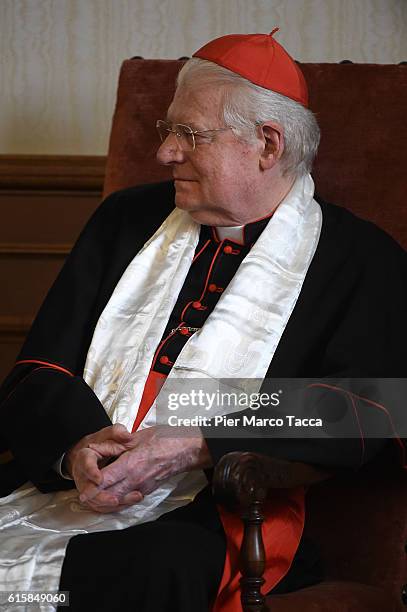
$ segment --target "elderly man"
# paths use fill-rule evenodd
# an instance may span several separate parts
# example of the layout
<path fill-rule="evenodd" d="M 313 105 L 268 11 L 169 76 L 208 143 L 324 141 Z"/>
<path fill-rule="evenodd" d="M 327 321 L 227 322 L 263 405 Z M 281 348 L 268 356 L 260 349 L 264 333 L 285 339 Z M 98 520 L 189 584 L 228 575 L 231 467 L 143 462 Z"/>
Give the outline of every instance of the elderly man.
<path fill-rule="evenodd" d="M 322 440 L 211 436 L 211 424 L 188 428 L 185 436 L 166 436 L 169 426 L 156 424 L 156 400 L 173 381 L 325 376 L 404 376 L 406 333 L 400 326 L 405 312 L 406 253 L 384 233 L 342 209 L 315 200 L 310 170 L 319 142 L 318 124 L 307 106 L 307 87 L 299 67 L 275 40 L 271 35 L 230 35 L 209 42 L 182 68 L 166 119 L 156 122 L 162 142 L 157 154 L 158 162 L 172 166 L 174 182 L 131 189 L 108 196 L 86 227 L 43 306 L 14 368 L 3 386 L 2 444 L 12 458 L 3 468 L 2 493 L 19 508 L 19 519 L 5 524 L 5 544 L 10 548 L 19 541 L 14 573 L 3 568 L 0 579 L 9 588 L 50 588 L 56 585 L 67 545 L 59 588 L 71 591 L 72 610 L 207 610 L 217 596 L 215 610 L 238 610 L 238 591 L 232 562 L 225 560 L 228 516 L 219 515 L 202 472 L 231 450 L 254 450 L 290 460 L 302 460 L 329 469 L 358 466 L 372 458 L 382 446 L 380 440 Z M 275 551 L 266 573 L 265 591 L 286 592 L 320 580 L 321 573 L 316 553 L 301 537 L 304 520 L 303 488 L 284 491 L 271 509 L 265 535 Z M 193 414 L 189 405 L 182 414 Z"/>

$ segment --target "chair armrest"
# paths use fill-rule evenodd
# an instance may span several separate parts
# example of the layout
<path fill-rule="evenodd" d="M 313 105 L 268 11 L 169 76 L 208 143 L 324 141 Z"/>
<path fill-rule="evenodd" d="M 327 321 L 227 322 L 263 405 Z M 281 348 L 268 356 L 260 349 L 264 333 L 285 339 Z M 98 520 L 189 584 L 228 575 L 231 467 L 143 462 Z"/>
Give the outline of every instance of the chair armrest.
<path fill-rule="evenodd" d="M 244 532 L 240 553 L 239 568 L 242 575 L 241 582 L 241 599 L 243 612 L 261 612 L 265 609 L 265 599 L 260 590 L 264 582 L 263 575 L 265 567 L 265 554 L 261 527 L 263 522 L 262 505 L 273 488 L 291 488 L 303 485 L 310 485 L 330 477 L 329 473 L 317 467 L 299 462 L 292 462 L 250 452 L 232 452 L 222 457 L 215 468 L 212 488 L 216 501 L 232 512 L 238 512 L 243 522 Z"/>
<path fill-rule="evenodd" d="M 314 484 L 330 477 L 330 473 L 317 467 L 301 462 L 292 462 L 260 454 L 248 452 L 232 452 L 223 456 L 215 467 L 213 479 L 213 492 L 217 501 L 231 511 L 248 509 L 253 502 L 263 502 L 271 490 L 277 488 L 290 488 Z"/>

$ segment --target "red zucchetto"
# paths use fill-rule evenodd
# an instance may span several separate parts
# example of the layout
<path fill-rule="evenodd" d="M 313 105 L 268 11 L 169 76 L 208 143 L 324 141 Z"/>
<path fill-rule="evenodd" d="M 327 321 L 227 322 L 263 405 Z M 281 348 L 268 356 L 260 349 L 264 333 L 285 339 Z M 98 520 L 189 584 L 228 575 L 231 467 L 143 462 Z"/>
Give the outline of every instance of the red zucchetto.
<path fill-rule="evenodd" d="M 245 78 L 255 84 L 281 94 L 298 102 L 307 107 L 308 103 L 308 91 L 305 79 L 300 69 L 294 60 L 272 36 L 279 28 L 275 28 L 270 34 L 231 34 L 213 40 L 206 44 L 193 54 L 193 57 L 208 60 L 226 68 Z"/>

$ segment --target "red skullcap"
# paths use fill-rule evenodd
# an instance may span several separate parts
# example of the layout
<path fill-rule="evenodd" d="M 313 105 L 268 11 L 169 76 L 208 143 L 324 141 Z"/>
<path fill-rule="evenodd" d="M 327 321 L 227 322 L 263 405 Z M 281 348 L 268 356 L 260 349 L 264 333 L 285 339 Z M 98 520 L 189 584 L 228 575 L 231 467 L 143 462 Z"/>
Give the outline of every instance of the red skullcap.
<path fill-rule="evenodd" d="M 234 34 L 223 36 L 211 41 L 195 52 L 192 56 L 213 62 L 236 73 L 257 85 L 281 94 L 298 102 L 307 107 L 308 103 L 308 92 L 305 79 L 297 64 L 279 43 L 273 39 L 273 34 L 280 28 L 276 28 L 269 34 Z"/>

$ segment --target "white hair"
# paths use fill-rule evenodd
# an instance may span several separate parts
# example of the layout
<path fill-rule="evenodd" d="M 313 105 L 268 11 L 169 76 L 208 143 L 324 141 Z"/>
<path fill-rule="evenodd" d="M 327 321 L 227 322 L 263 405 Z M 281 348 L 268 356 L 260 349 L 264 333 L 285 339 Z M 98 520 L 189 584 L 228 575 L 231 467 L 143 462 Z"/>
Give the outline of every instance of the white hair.
<path fill-rule="evenodd" d="M 254 139 L 256 126 L 268 121 L 273 121 L 281 125 L 284 131 L 285 148 L 281 160 L 283 174 L 291 176 L 301 176 L 311 171 L 313 161 L 318 148 L 320 137 L 320 131 L 314 114 L 302 105 L 287 97 L 254 84 L 237 74 L 212 62 L 198 58 L 192 58 L 186 62 L 180 71 L 177 78 L 177 87 L 186 86 L 204 86 L 210 84 L 223 87 L 223 120 L 226 126 L 232 127 L 238 136 L 249 141 Z"/>

